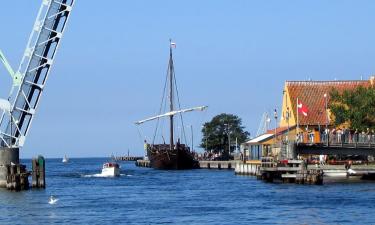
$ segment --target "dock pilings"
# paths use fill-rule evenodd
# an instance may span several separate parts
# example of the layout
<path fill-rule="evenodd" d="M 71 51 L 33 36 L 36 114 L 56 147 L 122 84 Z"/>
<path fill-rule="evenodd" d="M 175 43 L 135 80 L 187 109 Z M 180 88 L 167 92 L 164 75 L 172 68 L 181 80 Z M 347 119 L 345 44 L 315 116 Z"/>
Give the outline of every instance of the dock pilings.
<path fill-rule="evenodd" d="M 17 191 L 28 190 L 30 187 L 28 176 L 32 175 L 32 188 L 45 188 L 46 184 L 45 179 L 45 161 L 43 157 L 39 156 L 35 159 L 32 160 L 32 173 L 27 170 L 25 165 L 20 164 L 19 153 L 19 148 L 10 148 L 4 147 L 0 149 L 0 188 L 5 188 L 12 191 Z"/>
<path fill-rule="evenodd" d="M 6 188 L 9 190 L 19 191 L 24 190 L 28 190 L 29 188 L 29 183 L 28 179 L 29 173 L 26 169 L 26 166 L 21 164 L 14 164 L 10 165 L 6 165 L 7 170 L 6 181 Z"/>
<path fill-rule="evenodd" d="M 19 157 L 19 148 L 14 148 L 2 147 L 0 150 L 0 188 L 6 188 L 9 190 L 19 191 L 22 190 L 28 190 L 29 186 L 28 178 L 29 174 L 26 169 L 26 166 L 19 163 L 20 162 Z"/>
<path fill-rule="evenodd" d="M 256 160 L 252 160 L 244 163 L 242 162 L 238 162 L 235 167 L 235 174 L 238 175 L 246 175 L 255 176 L 259 173 L 260 167 L 260 161 Z"/>
<path fill-rule="evenodd" d="M 135 156 L 115 156 L 112 158 L 116 161 L 132 161 L 143 160 L 143 157 Z"/>
<path fill-rule="evenodd" d="M 234 160 L 224 161 L 216 161 L 202 160 L 198 162 L 201 169 L 219 169 L 219 170 L 223 169 L 227 169 L 229 170 L 234 169 L 236 165 L 239 161 Z"/>
<path fill-rule="evenodd" d="M 308 184 L 323 184 L 323 169 L 307 169 L 307 166 L 303 160 L 283 160 L 277 161 L 272 157 L 262 157 L 261 160 L 253 160 L 245 163 L 241 163 L 237 164 L 235 170 L 235 174 L 240 175 L 246 175 L 255 176 L 259 179 L 269 182 L 281 182 L 285 183 Z"/>
<path fill-rule="evenodd" d="M 145 167 L 150 168 L 151 166 L 151 165 L 149 160 L 137 160 L 135 163 L 136 166 L 139 167 Z"/>
<path fill-rule="evenodd" d="M 37 158 L 33 158 L 32 161 L 32 187 L 35 188 L 44 188 L 46 187 L 45 176 L 45 160 L 43 156 L 38 156 Z"/>

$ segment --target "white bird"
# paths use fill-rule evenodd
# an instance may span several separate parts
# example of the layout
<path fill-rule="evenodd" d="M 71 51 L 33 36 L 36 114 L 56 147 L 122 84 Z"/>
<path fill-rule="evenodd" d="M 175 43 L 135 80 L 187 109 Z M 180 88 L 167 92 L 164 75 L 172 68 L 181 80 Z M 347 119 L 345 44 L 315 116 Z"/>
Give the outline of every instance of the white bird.
<path fill-rule="evenodd" d="M 49 202 L 48 203 L 52 205 L 57 203 L 58 200 L 60 200 L 51 195 L 49 199 Z"/>

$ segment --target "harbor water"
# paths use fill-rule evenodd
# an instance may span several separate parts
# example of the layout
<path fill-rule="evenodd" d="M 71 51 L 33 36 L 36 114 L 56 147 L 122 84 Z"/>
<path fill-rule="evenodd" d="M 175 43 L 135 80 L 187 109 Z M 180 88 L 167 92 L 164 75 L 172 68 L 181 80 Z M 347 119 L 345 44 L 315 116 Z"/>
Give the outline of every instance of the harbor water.
<path fill-rule="evenodd" d="M 69 164 L 63 164 L 60 159 L 46 159 L 47 190 L 33 190 L 15 193 L 0 189 L 0 224 L 156 224 L 337 224 L 375 224 L 373 214 L 375 210 L 375 182 L 329 182 L 321 186 L 265 183 L 253 177 L 235 176 L 233 170 L 214 170 L 162 171 L 135 167 L 133 162 L 121 162 L 122 175 L 117 178 L 110 178 L 95 176 L 101 172 L 101 165 L 108 159 L 102 158 L 84 158 L 80 159 L 70 159 Z M 48 204 L 51 194 L 58 200 L 55 204 Z M 21 160 L 26 164 L 30 167 L 30 160 Z"/>

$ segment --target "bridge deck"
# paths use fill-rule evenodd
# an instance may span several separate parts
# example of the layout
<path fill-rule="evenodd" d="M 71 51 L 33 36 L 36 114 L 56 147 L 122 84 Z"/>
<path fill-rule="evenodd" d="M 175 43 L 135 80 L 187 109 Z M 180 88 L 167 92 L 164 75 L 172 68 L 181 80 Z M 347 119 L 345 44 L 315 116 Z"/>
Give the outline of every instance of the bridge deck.
<path fill-rule="evenodd" d="M 368 142 L 370 143 L 328 143 L 330 144 L 324 143 L 298 143 L 296 144 L 296 148 L 297 154 L 308 154 L 331 155 L 361 155 L 366 156 L 371 155 L 375 155 L 375 143 L 374 143 Z"/>

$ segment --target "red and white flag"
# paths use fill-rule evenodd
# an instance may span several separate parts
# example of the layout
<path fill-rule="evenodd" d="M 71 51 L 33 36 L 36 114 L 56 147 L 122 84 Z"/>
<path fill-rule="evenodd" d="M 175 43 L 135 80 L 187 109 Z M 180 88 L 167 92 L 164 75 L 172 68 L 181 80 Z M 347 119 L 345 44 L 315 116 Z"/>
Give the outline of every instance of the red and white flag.
<path fill-rule="evenodd" d="M 176 48 L 176 43 L 172 42 L 170 44 L 171 48 Z"/>
<path fill-rule="evenodd" d="M 305 116 L 309 115 L 308 114 L 308 109 L 299 99 L 297 105 L 298 113 L 301 113 Z"/>

